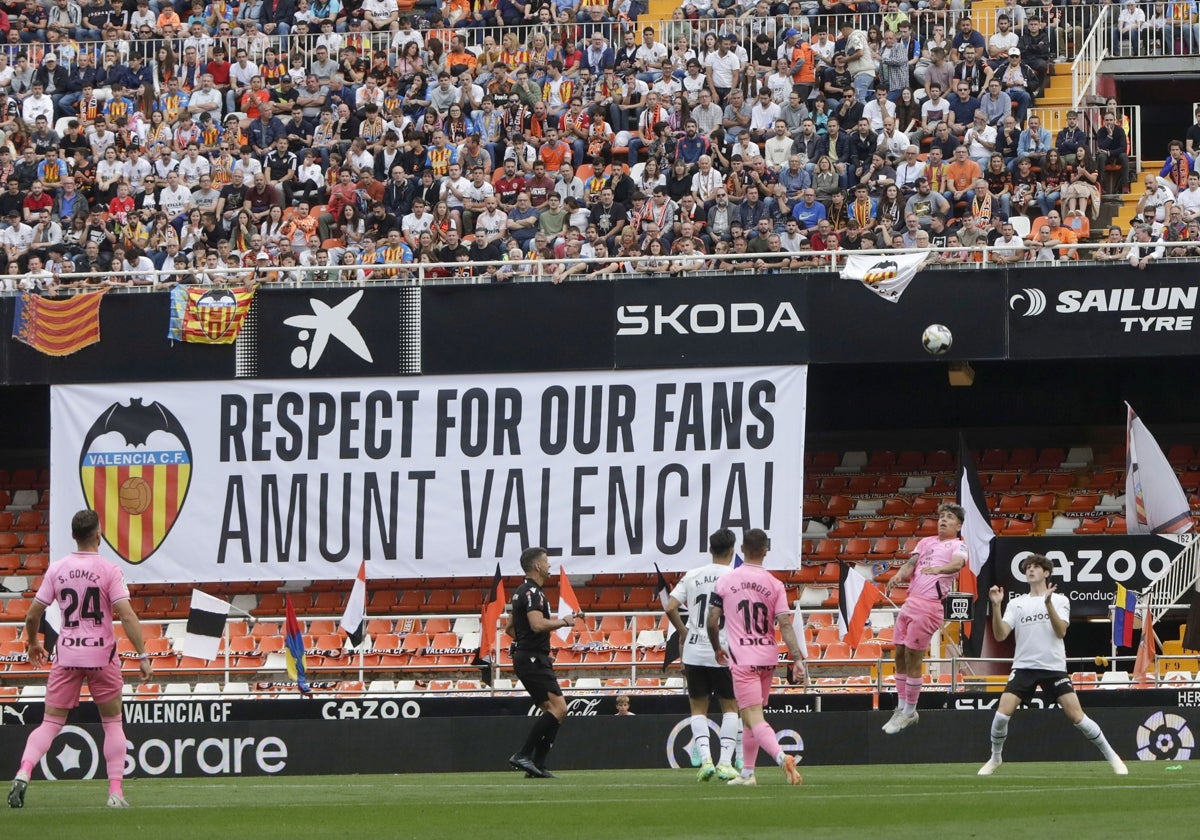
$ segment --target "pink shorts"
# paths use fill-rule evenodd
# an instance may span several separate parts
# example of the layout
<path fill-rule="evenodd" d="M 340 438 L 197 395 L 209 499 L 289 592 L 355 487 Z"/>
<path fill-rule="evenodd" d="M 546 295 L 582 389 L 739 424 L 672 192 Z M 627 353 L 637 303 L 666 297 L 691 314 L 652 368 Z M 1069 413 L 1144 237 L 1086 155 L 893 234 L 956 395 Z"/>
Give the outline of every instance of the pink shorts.
<path fill-rule="evenodd" d="M 48 707 L 64 709 L 73 709 L 78 705 L 82 687 L 85 679 L 93 699 L 98 703 L 105 703 L 120 697 L 123 687 L 123 680 L 119 661 L 113 661 L 99 668 L 72 668 L 53 666 L 48 679 L 45 702 Z"/>
<path fill-rule="evenodd" d="M 773 678 L 775 671 L 775 666 L 746 666 L 732 665 L 731 671 L 734 687 L 734 693 L 738 708 L 743 709 L 754 706 L 765 706 L 768 701 Z"/>
<path fill-rule="evenodd" d="M 893 643 L 914 650 L 928 650 L 933 635 L 944 624 L 944 608 L 940 601 L 922 598 L 916 599 L 909 598 L 898 613 L 893 632 Z"/>

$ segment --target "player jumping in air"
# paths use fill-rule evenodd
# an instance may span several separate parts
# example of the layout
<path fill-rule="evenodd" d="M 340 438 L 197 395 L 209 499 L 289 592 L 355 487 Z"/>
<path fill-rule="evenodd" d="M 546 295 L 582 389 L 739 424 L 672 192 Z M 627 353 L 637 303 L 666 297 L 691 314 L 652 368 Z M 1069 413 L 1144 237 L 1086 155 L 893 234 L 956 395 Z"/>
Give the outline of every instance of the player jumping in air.
<path fill-rule="evenodd" d="M 888 595 L 899 582 L 909 580 L 907 598 L 897 617 L 894 630 L 897 709 L 882 730 L 891 736 L 918 722 L 917 704 L 922 687 L 923 664 L 933 636 L 944 624 L 942 599 L 952 590 L 955 577 L 967 560 L 966 546 L 959 536 L 965 516 L 963 508 L 953 504 L 943 504 L 938 509 L 938 531 L 936 536 L 926 537 L 918 543 L 911 557 L 886 584 Z"/>

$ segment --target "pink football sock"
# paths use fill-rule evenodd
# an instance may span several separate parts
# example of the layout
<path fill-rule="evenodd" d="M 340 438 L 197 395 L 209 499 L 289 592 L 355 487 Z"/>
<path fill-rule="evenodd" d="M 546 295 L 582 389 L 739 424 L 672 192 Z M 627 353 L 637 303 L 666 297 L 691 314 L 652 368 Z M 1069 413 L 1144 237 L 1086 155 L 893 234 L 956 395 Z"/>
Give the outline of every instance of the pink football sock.
<path fill-rule="evenodd" d="M 122 786 L 126 753 L 126 744 L 121 715 L 102 718 L 104 737 L 103 749 L 109 783 L 109 793 L 123 797 Z"/>
<path fill-rule="evenodd" d="M 28 780 L 33 768 L 49 750 L 54 739 L 59 733 L 66 722 L 66 716 L 61 717 L 45 715 L 42 722 L 29 736 L 19 766 L 19 774 Z"/>
<path fill-rule="evenodd" d="M 744 727 L 742 736 L 743 742 L 743 766 L 745 771 L 753 772 L 755 768 L 756 759 L 759 747 L 758 742 L 754 734 L 754 730 L 748 727 Z"/>
<path fill-rule="evenodd" d="M 907 689 L 907 700 L 915 711 L 918 699 L 922 690 L 922 681 L 918 678 L 909 678 Z"/>
<path fill-rule="evenodd" d="M 782 751 L 778 743 L 775 732 L 767 722 L 763 721 L 753 726 L 753 734 L 756 741 L 761 748 L 777 763 L 781 762 L 781 755 Z"/>

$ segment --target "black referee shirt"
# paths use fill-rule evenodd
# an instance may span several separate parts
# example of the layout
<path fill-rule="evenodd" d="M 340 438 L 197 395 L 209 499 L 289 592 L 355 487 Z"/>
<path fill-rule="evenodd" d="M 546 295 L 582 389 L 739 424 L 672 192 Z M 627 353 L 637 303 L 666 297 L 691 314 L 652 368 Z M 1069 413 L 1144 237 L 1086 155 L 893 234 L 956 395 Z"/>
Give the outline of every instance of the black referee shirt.
<path fill-rule="evenodd" d="M 520 651 L 549 654 L 550 650 L 549 631 L 537 633 L 532 630 L 528 617 L 529 613 L 539 612 L 549 620 L 550 610 L 547 598 L 542 588 L 532 580 L 527 578 L 514 593 L 511 600 L 515 638 L 514 643 L 515 649 Z"/>

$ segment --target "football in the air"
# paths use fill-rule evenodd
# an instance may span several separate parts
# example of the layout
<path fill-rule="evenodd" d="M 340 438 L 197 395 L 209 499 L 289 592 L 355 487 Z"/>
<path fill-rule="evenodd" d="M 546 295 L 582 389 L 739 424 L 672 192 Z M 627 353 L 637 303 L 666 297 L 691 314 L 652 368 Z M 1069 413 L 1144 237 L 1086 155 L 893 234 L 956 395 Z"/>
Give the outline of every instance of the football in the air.
<path fill-rule="evenodd" d="M 936 355 L 943 354 L 949 350 L 953 341 L 953 336 L 949 328 L 944 325 L 935 323 L 928 326 L 922 334 L 922 343 L 925 350 L 930 353 Z"/>

